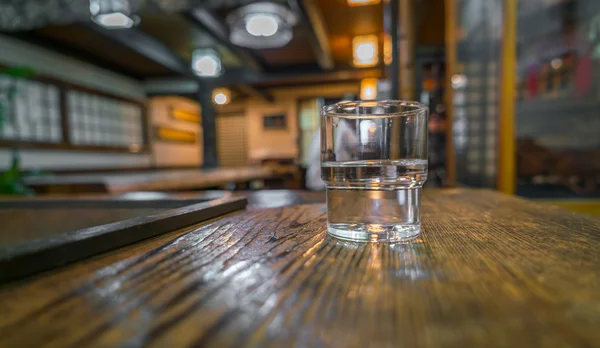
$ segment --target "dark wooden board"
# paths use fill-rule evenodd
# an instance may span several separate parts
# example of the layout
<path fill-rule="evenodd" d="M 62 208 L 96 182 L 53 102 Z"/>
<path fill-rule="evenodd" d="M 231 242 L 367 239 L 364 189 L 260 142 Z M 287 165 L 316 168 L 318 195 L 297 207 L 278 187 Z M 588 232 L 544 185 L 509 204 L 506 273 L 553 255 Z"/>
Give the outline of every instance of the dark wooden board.
<path fill-rule="evenodd" d="M 161 171 L 145 173 L 129 173 L 111 174 L 103 173 L 63 175 L 29 177 L 25 180 L 28 186 L 41 193 L 84 193 L 89 192 L 113 193 L 111 194 L 140 191 L 158 191 L 197 190 L 221 186 L 233 182 L 247 182 L 255 180 L 262 180 L 287 177 L 297 174 L 297 168 L 293 166 L 276 165 L 272 166 L 254 166 L 230 168 L 222 168 L 207 170 L 183 170 Z"/>
<path fill-rule="evenodd" d="M 230 192 L 220 191 L 203 191 L 180 197 L 174 197 L 170 194 L 161 192 L 136 192 L 113 195 L 55 196 L 36 197 L 8 196 L 0 196 L 0 247 L 82 229 L 148 215 L 212 200 L 232 196 Z"/>
<path fill-rule="evenodd" d="M 144 216 L 158 213 L 167 209 L 147 208 L 90 208 L 73 206 L 69 208 L 63 207 L 56 208 L 0 208 L 0 248 L 16 244 L 53 236 L 69 232 Z"/>
<path fill-rule="evenodd" d="M 0 247 L 12 244 L 19 243 L 77 230 L 124 220 L 136 217 L 145 216 L 167 210 L 225 197 L 246 197 L 248 201 L 248 209 L 279 207 L 295 204 L 318 203 L 325 201 L 325 193 L 294 190 L 265 190 L 261 191 L 238 191 L 234 193 L 223 191 L 207 191 L 176 193 L 154 192 L 136 192 L 112 195 L 50 196 L 36 197 L 22 197 L 6 196 L 0 197 Z"/>
<path fill-rule="evenodd" d="M 223 198 L 215 200 L 143 216 L 54 235 L 18 244 L 0 245 L 0 282 L 19 278 L 105 252 L 158 235 L 185 227 L 245 208 L 247 202 L 245 198 Z M 74 214 L 81 213 L 81 209 L 73 209 Z M 148 212 L 156 212 L 152 210 L 144 210 Z M 63 215 L 64 220 L 69 218 Z"/>
<path fill-rule="evenodd" d="M 326 216 L 323 204 L 246 211 L 166 234 L 24 281 L 0 287 L 0 345 L 8 347 L 177 346 L 227 347 L 593 347 L 600 343 L 600 219 L 488 191 L 453 190 L 426 192 L 423 199 L 423 236 L 408 244 L 365 244 L 342 242 L 326 236 Z"/>

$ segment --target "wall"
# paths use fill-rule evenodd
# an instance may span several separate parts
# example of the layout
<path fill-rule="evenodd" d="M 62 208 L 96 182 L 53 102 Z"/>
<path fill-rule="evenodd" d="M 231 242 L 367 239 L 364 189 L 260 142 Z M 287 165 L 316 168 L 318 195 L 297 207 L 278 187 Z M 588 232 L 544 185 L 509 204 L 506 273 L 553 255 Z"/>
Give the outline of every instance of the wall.
<path fill-rule="evenodd" d="M 248 99 L 246 106 L 246 115 L 248 123 L 248 141 L 249 161 L 254 164 L 265 158 L 295 158 L 299 156 L 298 139 L 298 112 L 297 107 L 298 99 L 316 97 L 333 98 L 342 97 L 345 93 L 359 94 L 360 87 L 359 82 L 354 83 L 332 84 L 287 88 L 280 88 L 269 91 L 275 98 L 275 103 L 268 103 L 256 98 Z M 285 113 L 287 117 L 287 128 L 283 130 L 263 130 L 263 115 Z"/>
<path fill-rule="evenodd" d="M 156 97 L 149 100 L 149 117 L 153 126 L 161 125 L 192 132 L 197 133 L 197 140 L 196 144 L 184 144 L 161 141 L 154 139 L 152 143 L 153 155 L 153 165 L 160 167 L 185 166 L 200 166 L 202 163 L 202 134 L 200 125 L 174 119 L 170 116 L 171 112 L 171 108 L 177 108 L 195 113 L 200 113 L 200 108 L 198 104 L 187 99 L 176 97 Z"/>
<path fill-rule="evenodd" d="M 34 69 L 39 73 L 100 90 L 138 99 L 145 99 L 143 84 L 133 79 L 119 75 L 90 64 L 0 34 L 0 64 L 16 66 L 26 66 Z M 24 168 L 30 169 L 35 168 L 42 169 L 55 168 L 60 169 L 73 168 L 84 169 L 126 167 L 146 167 L 150 165 L 150 154 L 131 154 L 111 153 L 35 150 L 22 150 L 21 157 Z M 0 169 L 8 166 L 10 161 L 10 151 L 6 149 L 0 149 Z"/>

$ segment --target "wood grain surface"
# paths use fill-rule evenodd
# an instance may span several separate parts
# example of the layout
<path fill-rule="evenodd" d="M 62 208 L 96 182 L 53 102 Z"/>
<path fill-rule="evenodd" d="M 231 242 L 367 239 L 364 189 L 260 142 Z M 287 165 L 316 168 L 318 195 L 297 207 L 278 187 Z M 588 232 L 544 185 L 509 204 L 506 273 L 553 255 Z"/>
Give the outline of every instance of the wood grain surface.
<path fill-rule="evenodd" d="M 68 232 L 91 227 L 158 213 L 166 209 L 142 208 L 138 209 L 130 208 L 104 209 L 100 208 L 82 208 L 74 205 L 70 208 L 45 208 L 8 208 L 0 207 L 1 232 L 0 237 L 0 248 L 37 239 L 44 238 Z"/>
<path fill-rule="evenodd" d="M 137 217 L 141 217 L 173 209 L 222 198 L 232 197 L 231 192 L 221 191 L 207 191 L 205 192 L 194 192 L 182 197 L 160 192 L 137 192 L 114 195 L 101 194 L 70 196 L 66 195 L 54 196 L 0 196 L 0 248 L 17 243 L 21 243 L 81 229 L 125 220 Z"/>
<path fill-rule="evenodd" d="M 247 198 L 249 209 L 271 208 L 297 204 L 325 203 L 325 192 L 313 192 L 297 190 L 262 190 L 260 191 L 237 191 L 233 193 L 225 191 L 207 191 L 174 193 L 156 192 L 136 192 L 111 195 L 103 194 L 67 195 L 55 195 L 38 197 L 0 196 L 0 248 L 11 245 L 81 229 L 143 216 L 221 198 L 233 197 Z"/>
<path fill-rule="evenodd" d="M 165 210 L 144 216 L 135 217 L 125 220 L 57 234 L 42 238 L 15 244 L 0 246 L 0 283 L 21 278 L 109 251 L 153 237 L 237 211 L 245 208 L 247 204 L 247 199 L 230 197 L 195 204 L 175 209 Z"/>
<path fill-rule="evenodd" d="M 323 204 L 245 211 L 163 235 L 25 281 L 4 285 L 0 290 L 0 347 L 174 346 L 244 347 L 495 347 L 591 347 L 600 344 L 600 219 L 487 191 L 427 191 L 423 199 L 423 235 L 414 242 L 405 244 L 363 244 L 338 241 L 326 235 L 326 216 Z"/>

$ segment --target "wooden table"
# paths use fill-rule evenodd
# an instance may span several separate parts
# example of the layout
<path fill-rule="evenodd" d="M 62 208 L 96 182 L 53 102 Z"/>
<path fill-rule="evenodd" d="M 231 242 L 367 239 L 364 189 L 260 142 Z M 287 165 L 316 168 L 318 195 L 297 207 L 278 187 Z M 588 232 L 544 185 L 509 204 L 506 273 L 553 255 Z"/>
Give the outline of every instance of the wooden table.
<path fill-rule="evenodd" d="M 233 168 L 222 168 L 207 170 L 198 170 L 194 169 L 150 172 L 140 173 L 131 173 L 109 174 L 105 173 L 91 174 L 75 174 L 31 177 L 26 179 L 26 184 L 43 193 L 82 193 L 99 192 L 112 194 L 139 191 L 166 191 L 197 190 L 225 185 L 232 182 L 236 183 L 277 178 L 296 175 L 297 169 L 293 166 L 256 166 Z"/>
<path fill-rule="evenodd" d="M 176 198 L 171 194 L 159 192 L 140 192 L 112 195 L 107 195 L 53 196 L 32 197 L 22 196 L 0 196 L 0 247 L 16 244 L 91 227 L 149 215 L 194 204 L 232 196 L 232 193 L 224 191 L 204 191 L 185 194 L 181 197 Z"/>
<path fill-rule="evenodd" d="M 600 219 L 488 191 L 453 190 L 425 192 L 423 203 L 423 236 L 408 244 L 365 244 L 342 242 L 326 236 L 326 214 L 322 204 L 245 211 L 180 230 L 0 288 L 0 345 L 5 347 L 44 346 L 117 346 L 306 347 L 330 346 L 351 347 L 492 347 L 543 347 L 597 346 L 600 342 Z"/>
<path fill-rule="evenodd" d="M 220 198 L 233 197 L 246 197 L 248 201 L 247 209 L 257 209 L 279 207 L 300 204 L 321 203 L 325 202 L 325 193 L 296 190 L 263 190 L 259 191 L 208 191 L 173 193 L 157 192 L 138 192 L 110 195 L 104 194 L 64 195 L 52 195 L 36 197 L 16 196 L 0 196 L 0 247 L 55 235 L 81 229 L 143 216 Z"/>

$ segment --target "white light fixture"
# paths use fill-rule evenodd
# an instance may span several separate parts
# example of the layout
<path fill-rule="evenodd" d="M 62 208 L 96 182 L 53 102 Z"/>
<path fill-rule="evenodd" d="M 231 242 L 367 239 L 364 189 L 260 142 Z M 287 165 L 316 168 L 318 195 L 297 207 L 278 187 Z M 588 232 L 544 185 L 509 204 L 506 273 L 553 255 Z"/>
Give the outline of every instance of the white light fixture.
<path fill-rule="evenodd" d="M 390 34 L 386 33 L 384 36 L 383 49 L 384 64 L 386 65 L 390 65 L 392 63 L 393 59 L 393 55 L 392 48 L 393 50 L 392 43 L 392 39 Z"/>
<path fill-rule="evenodd" d="M 272 15 L 268 14 L 260 14 L 256 15 L 253 15 L 248 18 L 246 22 L 246 29 L 251 35 L 259 37 L 260 36 L 268 37 L 273 35 L 277 32 L 278 28 L 278 22 L 276 18 Z"/>
<path fill-rule="evenodd" d="M 367 62 L 374 60 L 375 56 L 376 49 L 373 43 L 367 42 L 362 42 L 364 43 L 359 43 L 356 47 L 356 55 L 358 60 L 362 62 L 364 61 Z"/>
<path fill-rule="evenodd" d="M 192 61 L 192 69 L 196 75 L 204 77 L 216 77 L 220 75 L 222 71 L 221 61 L 219 56 L 217 52 L 213 49 L 197 49 L 193 52 Z"/>
<path fill-rule="evenodd" d="M 293 37 L 293 27 L 296 22 L 296 18 L 292 12 L 286 7 L 280 4 L 269 2 L 260 2 L 244 6 L 234 11 L 227 16 L 227 21 L 230 31 L 230 38 L 231 42 L 239 46 L 257 49 L 284 47 Z"/>
<path fill-rule="evenodd" d="M 90 12 L 92 20 L 99 25 L 108 29 L 121 29 L 130 28 L 135 25 L 139 24 L 140 20 L 138 16 L 131 14 L 130 5 L 128 0 L 90 0 Z"/>
<path fill-rule="evenodd" d="M 219 93 L 215 96 L 214 100 L 216 104 L 221 105 L 225 104 L 227 102 L 227 98 L 225 94 L 221 93 Z"/>
<path fill-rule="evenodd" d="M 377 64 L 379 60 L 378 53 L 378 39 L 376 35 L 365 35 L 361 36 L 357 36 L 353 38 L 353 62 L 356 67 L 366 67 L 373 66 Z"/>
<path fill-rule="evenodd" d="M 224 105 L 229 103 L 231 99 L 231 92 L 229 89 L 225 88 L 218 88 L 214 90 L 213 91 L 213 100 L 215 104 L 220 105 Z"/>

